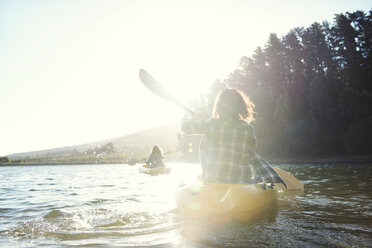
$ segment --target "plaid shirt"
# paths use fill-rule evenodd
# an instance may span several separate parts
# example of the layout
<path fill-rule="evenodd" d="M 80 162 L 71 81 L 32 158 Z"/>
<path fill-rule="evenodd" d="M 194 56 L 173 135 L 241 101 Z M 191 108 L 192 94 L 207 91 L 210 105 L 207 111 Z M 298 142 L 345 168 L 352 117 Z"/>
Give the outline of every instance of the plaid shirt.
<path fill-rule="evenodd" d="M 229 183 L 242 183 L 242 184 L 263 182 L 272 183 L 285 183 L 269 164 L 256 154 L 256 140 L 253 126 L 242 120 L 229 121 L 213 118 L 203 121 L 189 121 L 183 124 L 182 129 L 186 134 L 202 134 L 203 138 L 200 147 L 200 159 L 203 172 L 202 177 L 204 182 Z"/>

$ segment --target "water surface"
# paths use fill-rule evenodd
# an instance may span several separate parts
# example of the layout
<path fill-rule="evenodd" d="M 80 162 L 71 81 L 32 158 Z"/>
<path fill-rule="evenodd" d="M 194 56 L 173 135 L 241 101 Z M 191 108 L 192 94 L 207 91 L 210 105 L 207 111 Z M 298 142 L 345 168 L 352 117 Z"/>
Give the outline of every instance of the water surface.
<path fill-rule="evenodd" d="M 133 166 L 121 165 L 12 166 L 0 167 L 0 247 L 372 247 L 372 164 L 282 164 L 277 166 L 290 172 L 305 184 L 305 191 L 303 195 L 280 195 L 277 208 L 262 218 L 247 223 L 233 222 L 223 225 L 207 225 L 185 219 L 178 213 L 174 199 L 175 188 L 181 181 L 194 178 L 200 171 L 200 166 L 193 164 L 169 163 L 173 171 L 168 175 L 152 176 L 138 172 L 140 165 Z M 198 235 L 198 239 L 191 241 L 185 239 L 179 234 L 191 226 Z"/>

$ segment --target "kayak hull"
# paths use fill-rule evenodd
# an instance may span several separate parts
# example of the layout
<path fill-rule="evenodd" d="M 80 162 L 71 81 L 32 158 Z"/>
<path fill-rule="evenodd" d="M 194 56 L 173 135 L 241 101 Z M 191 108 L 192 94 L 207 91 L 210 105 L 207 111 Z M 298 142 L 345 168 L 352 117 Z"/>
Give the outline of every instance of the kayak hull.
<path fill-rule="evenodd" d="M 203 184 L 198 184 L 180 185 L 176 192 L 176 200 L 178 208 L 185 217 L 200 219 L 207 219 L 216 222 L 227 222 L 233 219 L 244 221 L 248 221 L 260 216 L 276 205 L 277 199 L 277 191 L 275 186 L 270 187 L 266 184 L 211 184 L 213 183 Z"/>

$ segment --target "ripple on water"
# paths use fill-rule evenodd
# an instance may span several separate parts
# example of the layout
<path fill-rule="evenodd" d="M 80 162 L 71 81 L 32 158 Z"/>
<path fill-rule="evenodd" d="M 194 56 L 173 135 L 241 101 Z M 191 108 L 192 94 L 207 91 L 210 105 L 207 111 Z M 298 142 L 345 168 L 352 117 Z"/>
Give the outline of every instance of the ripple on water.
<path fill-rule="evenodd" d="M 79 240 L 110 239 L 115 238 L 120 239 L 125 237 L 126 242 L 136 246 L 140 240 L 150 242 L 154 240 L 154 235 L 158 237 L 160 233 L 164 234 L 171 233 L 179 227 L 180 223 L 175 214 L 167 212 L 163 213 L 136 212 L 124 213 L 116 213 L 109 209 L 99 209 L 89 208 L 87 209 L 59 210 L 54 210 L 50 211 L 41 218 L 17 223 L 15 227 L 3 232 L 4 235 L 20 240 L 24 239 L 29 240 L 43 239 L 49 237 L 55 237 L 63 241 L 74 240 L 74 243 Z M 162 237 L 161 239 L 170 239 L 169 234 Z"/>
<path fill-rule="evenodd" d="M 93 199 L 95 200 L 91 200 L 86 203 L 88 205 L 94 205 L 104 203 L 110 201 L 109 199 Z"/>
<path fill-rule="evenodd" d="M 54 219 L 59 218 L 64 216 L 64 213 L 60 210 L 53 210 L 51 211 L 44 216 L 44 219 Z"/>
<path fill-rule="evenodd" d="M 39 238 L 44 237 L 46 233 L 50 233 L 54 232 L 58 230 L 58 227 L 53 224 L 48 223 L 44 221 L 41 219 L 37 219 L 33 220 L 27 221 L 21 223 L 15 227 L 3 232 L 4 235 L 14 238 L 23 239 L 35 239 Z"/>
<path fill-rule="evenodd" d="M 55 183 L 39 183 L 36 185 L 41 186 L 49 186 L 58 185 Z"/>
<path fill-rule="evenodd" d="M 13 208 L 0 208 L 0 213 L 7 213 L 14 210 Z"/>
<path fill-rule="evenodd" d="M 142 201 L 135 197 L 129 197 L 124 200 L 127 202 L 140 202 Z"/>

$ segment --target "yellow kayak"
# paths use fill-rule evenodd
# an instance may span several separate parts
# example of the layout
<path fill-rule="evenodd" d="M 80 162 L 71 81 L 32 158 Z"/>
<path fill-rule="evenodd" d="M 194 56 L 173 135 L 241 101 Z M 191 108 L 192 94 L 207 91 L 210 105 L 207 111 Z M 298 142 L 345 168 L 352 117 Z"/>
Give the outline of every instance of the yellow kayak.
<path fill-rule="evenodd" d="M 277 200 L 277 191 L 275 186 L 270 186 L 267 184 L 220 184 L 210 183 L 204 184 L 200 183 L 200 184 L 183 185 L 179 186 L 176 192 L 176 202 L 181 213 L 185 216 L 190 218 L 205 219 L 215 222 L 227 222 L 232 219 L 236 219 L 242 221 L 247 221 L 260 216 L 275 205 Z"/>
<path fill-rule="evenodd" d="M 171 172 L 171 168 L 167 167 L 150 168 L 148 168 L 144 166 L 140 168 L 140 172 L 147 174 L 153 175 L 164 174 L 169 174 Z"/>

